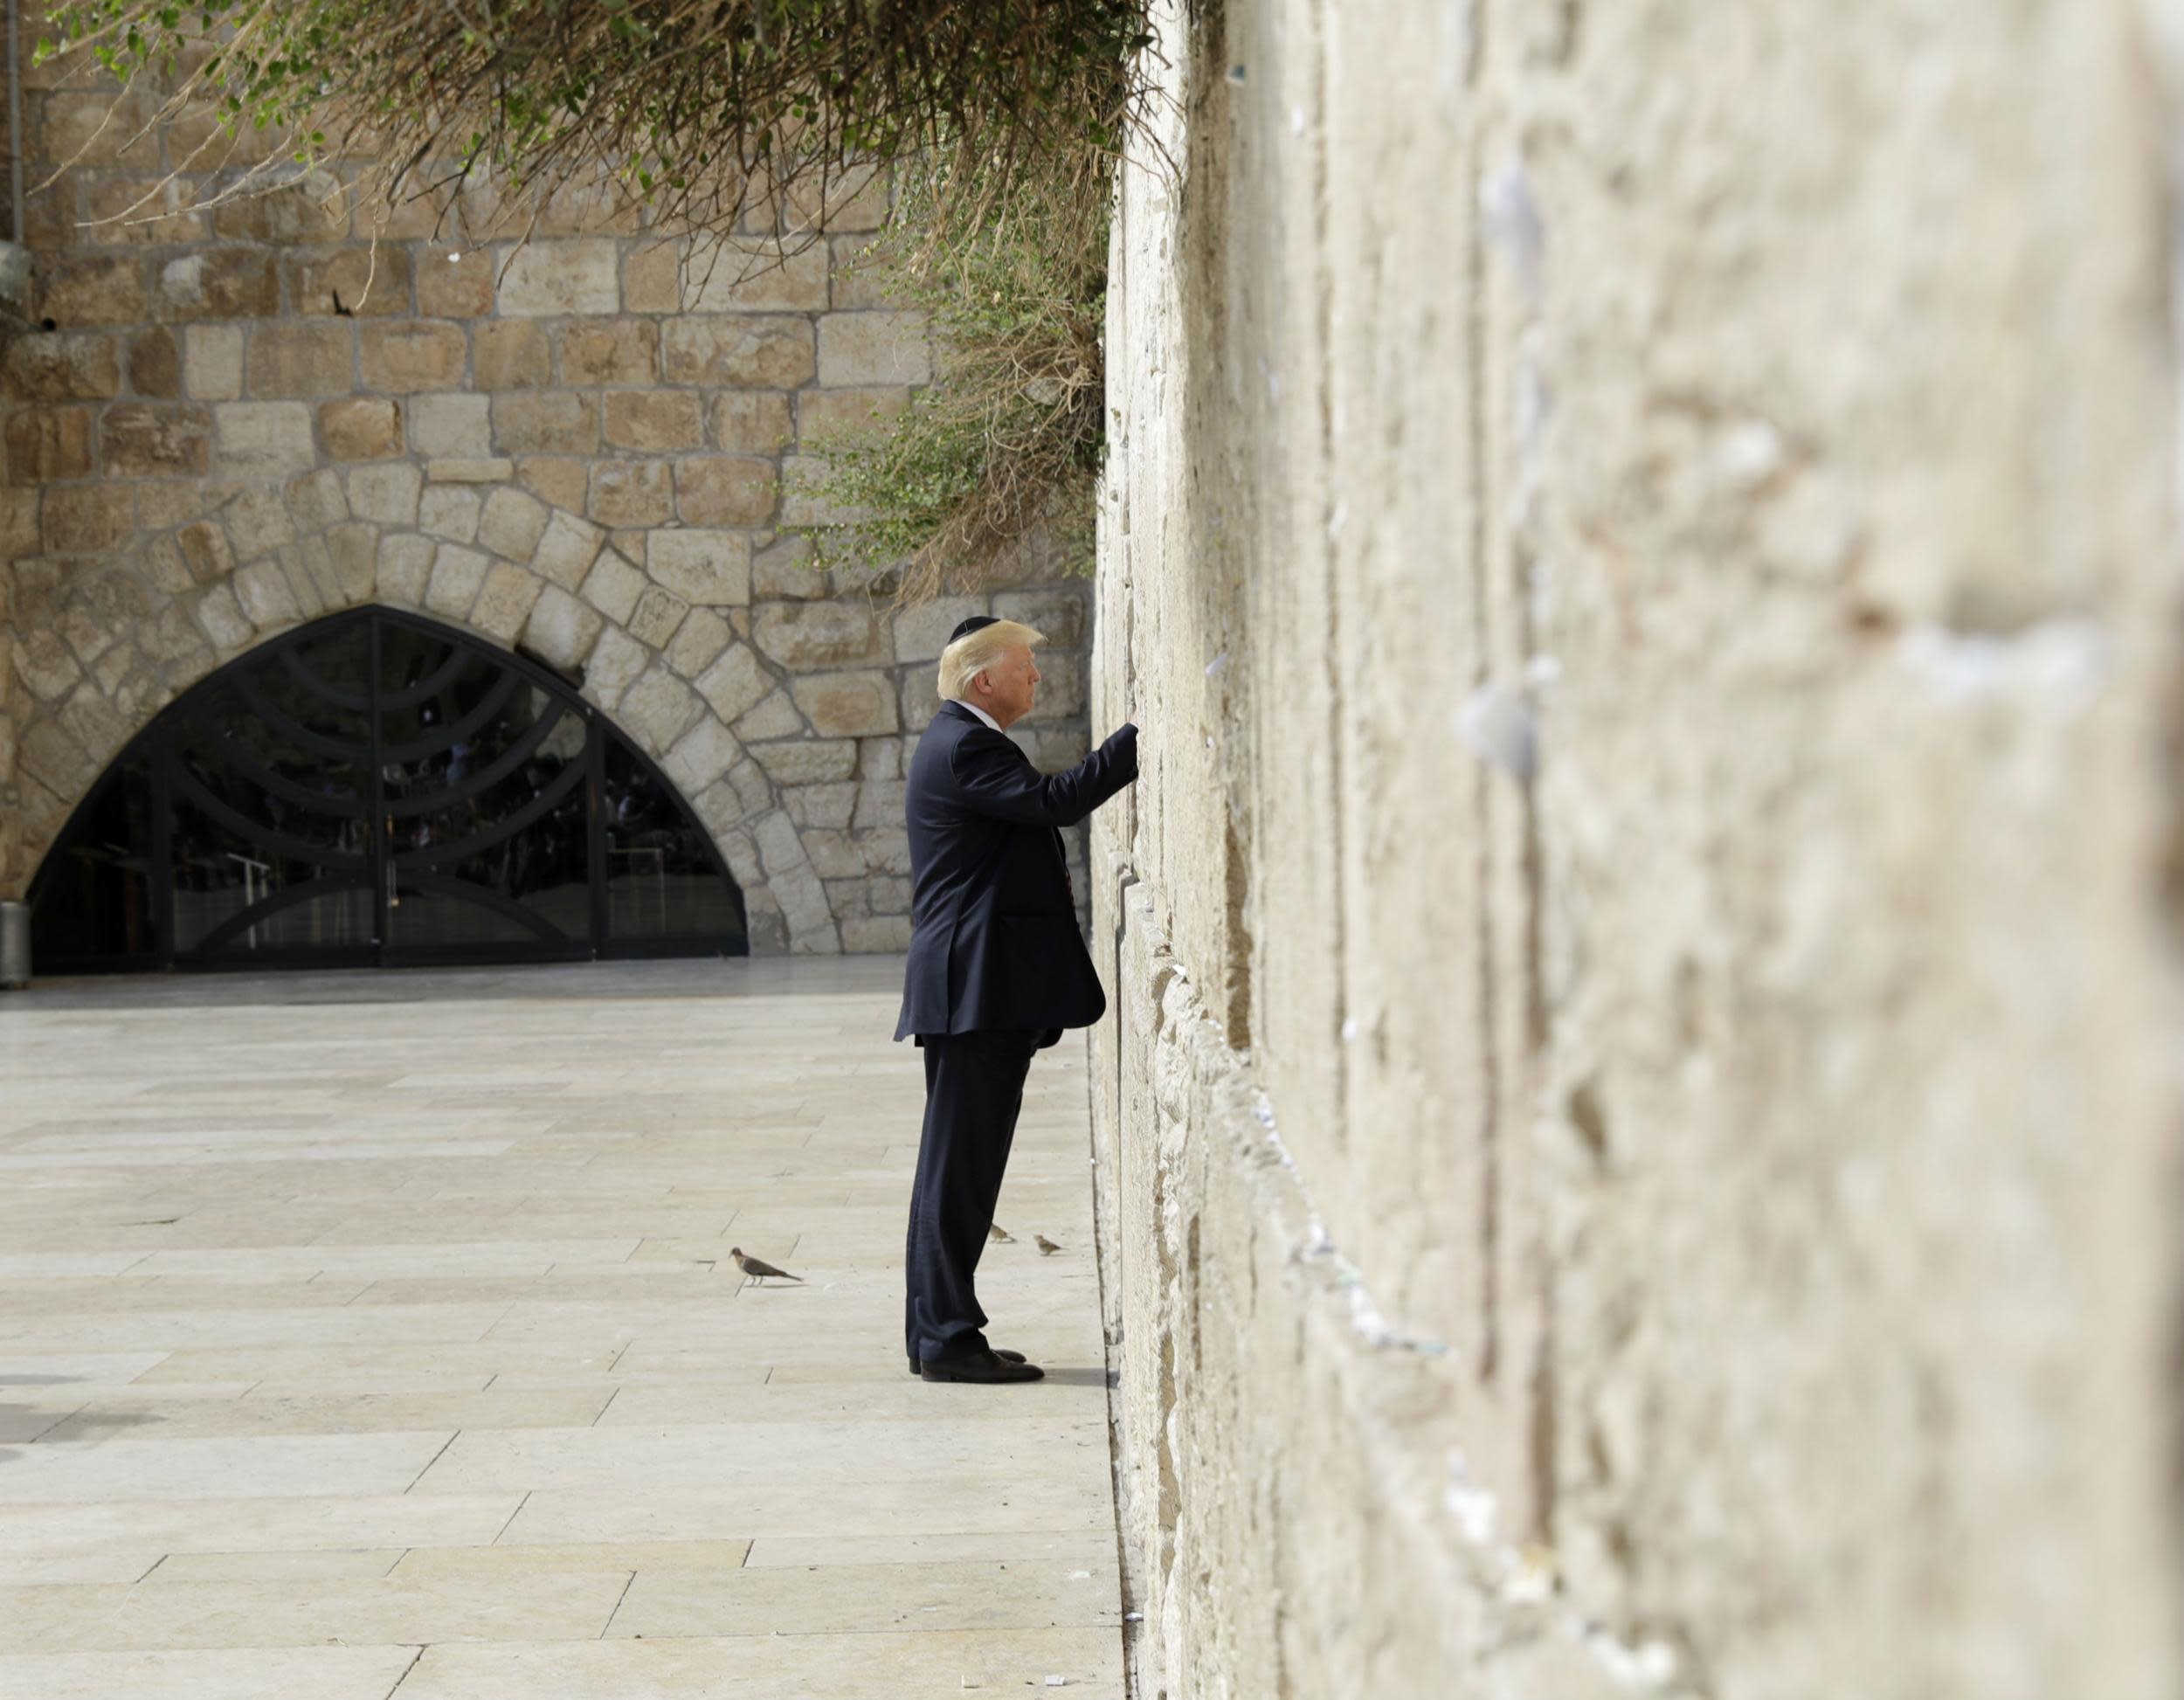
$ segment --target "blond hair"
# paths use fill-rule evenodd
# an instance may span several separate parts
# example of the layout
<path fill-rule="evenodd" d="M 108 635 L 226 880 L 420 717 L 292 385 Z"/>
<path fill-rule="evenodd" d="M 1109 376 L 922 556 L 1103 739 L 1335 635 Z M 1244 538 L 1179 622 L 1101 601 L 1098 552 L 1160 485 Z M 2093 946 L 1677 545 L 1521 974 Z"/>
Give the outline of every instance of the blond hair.
<path fill-rule="evenodd" d="M 1045 641 L 1042 632 L 1013 620 L 999 620 L 972 632 L 948 645 L 940 656 L 938 672 L 938 695 L 944 700 L 970 701 L 972 682 L 978 674 L 999 663 L 1013 648 L 1034 646 Z"/>

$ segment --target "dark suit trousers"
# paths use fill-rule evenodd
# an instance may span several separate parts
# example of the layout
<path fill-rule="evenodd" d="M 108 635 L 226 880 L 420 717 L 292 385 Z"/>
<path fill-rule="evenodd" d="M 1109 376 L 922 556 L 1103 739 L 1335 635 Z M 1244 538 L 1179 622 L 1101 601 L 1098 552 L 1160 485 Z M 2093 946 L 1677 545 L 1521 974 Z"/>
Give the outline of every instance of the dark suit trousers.
<path fill-rule="evenodd" d="M 977 1352 L 987 1345 L 981 1330 L 988 1320 L 975 1295 L 974 1275 L 985 1246 L 1013 1140 L 1031 1057 L 1045 1034 L 1034 1030 L 995 1029 L 950 1035 L 921 1034 L 928 1095 L 906 1246 L 906 1348 L 909 1356 L 927 1359 Z"/>

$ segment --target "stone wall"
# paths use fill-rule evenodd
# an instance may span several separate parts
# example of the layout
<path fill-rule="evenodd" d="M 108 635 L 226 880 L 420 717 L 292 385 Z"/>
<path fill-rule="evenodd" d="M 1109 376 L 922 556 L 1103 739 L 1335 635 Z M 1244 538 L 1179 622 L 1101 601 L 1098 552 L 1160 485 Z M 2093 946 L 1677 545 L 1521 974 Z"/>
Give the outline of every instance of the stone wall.
<path fill-rule="evenodd" d="M 1129 171 L 1115 238 L 1109 351 L 1117 431 L 1103 520 L 1092 723 L 1141 722 L 1144 777 L 1095 827 L 1095 932 L 1116 996 L 1094 1046 L 1095 1126 L 1137 1692 L 1154 1697 L 1680 1695 L 1717 1700 L 2151 1700 L 2179 1692 L 2174 1401 L 2175 784 L 2176 365 L 2170 277 L 2184 7 L 2087 0 L 1994 6 L 1483 0 L 1427 8 L 1236 0 L 1164 18 L 1177 172 Z"/>
<path fill-rule="evenodd" d="M 62 62 L 28 73 L 24 116 L 30 182 L 26 235 L 35 255 L 34 323 L 0 352 L 7 480 L 0 624 L 0 895 L 17 896 L 87 785 L 162 705 L 213 667 L 299 621 L 370 601 L 418 609 L 560 667 L 669 772 L 713 833 L 748 901 L 755 951 L 899 950 L 908 944 L 909 872 L 900 788 L 906 747 L 935 709 L 935 660 L 953 622 L 974 610 L 1024 618 L 1051 635 L 1039 708 L 1015 736 L 1043 768 L 1082 758 L 1089 591 L 1047 548 L 1026 548 L 990 591 L 891 613 L 886 579 L 816 571 L 798 526 L 835 519 L 815 487 L 825 445 L 868 430 L 932 377 L 923 321 L 886 293 L 869 252 L 888 206 L 884 179 L 845 182 L 820 238 L 803 239 L 813 208 L 790 201 L 757 214 L 792 238 L 778 260 L 757 227 L 720 244 L 654 227 L 602 187 L 522 197 L 477 183 L 460 194 L 379 205 L 360 190 L 366 162 L 341 160 L 266 194 L 234 191 L 272 142 L 222 138 L 194 111 L 151 122 L 157 106 Z"/>

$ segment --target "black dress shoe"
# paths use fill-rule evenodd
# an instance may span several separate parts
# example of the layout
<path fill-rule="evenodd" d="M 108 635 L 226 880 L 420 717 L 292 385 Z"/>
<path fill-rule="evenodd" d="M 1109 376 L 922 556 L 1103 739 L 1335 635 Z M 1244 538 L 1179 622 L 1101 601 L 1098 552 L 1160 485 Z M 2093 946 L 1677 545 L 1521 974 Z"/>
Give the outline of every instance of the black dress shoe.
<path fill-rule="evenodd" d="M 995 1384 L 1035 1381 L 1043 1378 L 1043 1370 L 1026 1362 L 1010 1362 L 990 1351 L 956 1358 L 923 1361 L 920 1373 L 923 1381 Z"/>
<path fill-rule="evenodd" d="M 993 1349 L 993 1355 L 1007 1363 L 1020 1364 L 1026 1361 L 1023 1353 L 1008 1349 Z M 921 1373 L 921 1360 L 914 1355 L 909 1355 L 908 1359 L 909 1372 L 915 1377 Z"/>

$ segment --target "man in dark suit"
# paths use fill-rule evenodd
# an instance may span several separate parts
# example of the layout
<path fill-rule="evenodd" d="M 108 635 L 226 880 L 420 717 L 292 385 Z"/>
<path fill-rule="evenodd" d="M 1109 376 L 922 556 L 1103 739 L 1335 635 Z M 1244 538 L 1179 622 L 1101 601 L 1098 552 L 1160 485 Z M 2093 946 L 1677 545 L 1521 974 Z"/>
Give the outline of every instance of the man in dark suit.
<path fill-rule="evenodd" d="M 1077 923 L 1060 829 L 1080 820 L 1137 777 L 1137 727 L 1126 723 L 1087 759 L 1064 773 L 1044 776 L 1003 732 L 1031 708 L 1040 676 L 1031 652 L 1042 637 L 1029 627 L 979 615 L 958 625 L 940 660 L 941 707 L 915 750 L 905 791 L 913 882 L 912 934 L 897 1040 L 914 1034 L 923 1052 L 927 1099 L 906 1247 L 906 1345 L 910 1368 L 929 1381 L 1004 1382 L 1040 1379 L 1040 1368 L 988 1345 L 972 1278 L 991 1228 L 1032 1054 L 1102 1015 L 1106 1001 Z"/>

